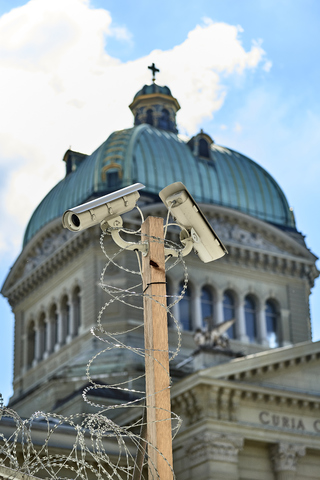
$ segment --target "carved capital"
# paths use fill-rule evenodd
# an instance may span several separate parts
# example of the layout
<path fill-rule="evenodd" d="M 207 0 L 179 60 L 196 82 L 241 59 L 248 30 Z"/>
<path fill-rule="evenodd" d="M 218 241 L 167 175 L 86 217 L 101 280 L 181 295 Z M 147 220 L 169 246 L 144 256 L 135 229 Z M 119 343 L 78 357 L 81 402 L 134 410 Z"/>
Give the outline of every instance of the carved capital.
<path fill-rule="evenodd" d="M 295 471 L 298 457 L 305 455 L 305 446 L 301 445 L 297 445 L 284 443 L 280 443 L 275 445 L 270 448 L 271 459 L 273 463 L 273 467 L 275 472 L 290 471 Z"/>
<path fill-rule="evenodd" d="M 191 464 L 193 465 L 204 462 L 209 460 L 232 463 L 238 463 L 238 452 L 243 446 L 243 439 L 237 436 L 214 433 L 207 430 L 202 433 L 200 433 L 192 439 L 192 441 L 187 448 L 187 453 Z"/>
<path fill-rule="evenodd" d="M 195 387 L 187 391 L 172 399 L 172 409 L 178 414 L 182 415 L 186 420 L 188 425 L 192 424 L 202 419 L 209 417 L 214 418 L 218 418 L 219 407 L 218 403 L 219 395 L 219 388 L 203 384 Z"/>

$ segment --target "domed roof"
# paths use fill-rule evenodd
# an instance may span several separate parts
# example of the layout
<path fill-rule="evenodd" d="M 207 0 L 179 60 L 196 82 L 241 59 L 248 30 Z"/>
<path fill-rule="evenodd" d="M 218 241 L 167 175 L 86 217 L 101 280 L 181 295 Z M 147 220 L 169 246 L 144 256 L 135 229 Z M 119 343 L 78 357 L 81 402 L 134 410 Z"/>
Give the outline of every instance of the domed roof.
<path fill-rule="evenodd" d="M 171 90 L 166 86 L 160 86 L 154 83 L 150 85 L 144 85 L 142 89 L 138 91 L 134 97 L 135 100 L 138 96 L 154 94 L 156 93 L 165 95 L 170 96 L 172 96 Z"/>
<path fill-rule="evenodd" d="M 78 157 L 73 168 L 67 168 L 67 176 L 55 186 L 42 201 L 33 214 L 25 231 L 24 246 L 44 226 L 52 220 L 63 215 L 64 211 L 91 199 L 140 181 L 146 186 L 142 193 L 157 197 L 160 190 L 171 183 L 178 181 L 183 182 L 197 202 L 220 205 L 234 209 L 283 228 L 295 228 L 295 222 L 285 196 L 278 184 L 263 168 L 247 157 L 230 149 L 208 142 L 207 156 L 201 156 L 201 152 L 193 152 L 193 139 L 187 144 L 174 133 L 151 126 L 146 123 L 132 128 L 115 132 L 93 153 L 89 156 Z"/>

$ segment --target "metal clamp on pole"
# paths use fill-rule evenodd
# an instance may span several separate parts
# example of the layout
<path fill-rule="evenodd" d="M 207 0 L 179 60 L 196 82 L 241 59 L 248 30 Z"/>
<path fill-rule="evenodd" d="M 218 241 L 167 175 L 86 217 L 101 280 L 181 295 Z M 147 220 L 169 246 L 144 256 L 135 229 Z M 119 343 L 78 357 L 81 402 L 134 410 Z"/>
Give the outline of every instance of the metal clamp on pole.
<path fill-rule="evenodd" d="M 143 255 L 147 255 L 149 246 L 147 241 L 143 242 L 130 242 L 126 241 L 120 236 L 120 232 L 123 226 L 123 219 L 119 216 L 110 220 L 105 220 L 101 222 L 101 228 L 103 232 L 109 232 L 111 235 L 114 242 L 120 247 L 126 250 L 134 251 L 136 250 L 141 251 Z"/>

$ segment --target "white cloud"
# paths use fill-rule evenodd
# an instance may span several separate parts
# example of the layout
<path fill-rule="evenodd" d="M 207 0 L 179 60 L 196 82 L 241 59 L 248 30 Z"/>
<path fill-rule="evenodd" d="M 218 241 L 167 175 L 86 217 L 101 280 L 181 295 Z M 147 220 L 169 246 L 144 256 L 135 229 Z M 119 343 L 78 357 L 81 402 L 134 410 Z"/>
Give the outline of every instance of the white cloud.
<path fill-rule="evenodd" d="M 234 132 L 239 133 L 241 133 L 243 129 L 242 125 L 240 123 L 236 122 L 234 128 Z"/>
<path fill-rule="evenodd" d="M 271 70 L 272 66 L 272 62 L 270 61 L 266 61 L 262 68 L 264 68 L 262 69 L 266 72 L 269 72 Z"/>
<path fill-rule="evenodd" d="M 112 36 L 120 41 L 133 42 L 130 32 L 124 27 L 113 25 L 110 13 L 105 10 L 91 8 L 88 0 L 31 0 L 26 4 L 0 17 L 0 102 L 6 114 L 0 117 L 0 168 L 7 177 L 6 185 L 2 190 L 2 198 L 12 221 L 22 230 L 35 207 L 47 192 L 64 174 L 64 166 L 61 160 L 64 153 L 70 146 L 76 150 L 90 153 L 114 130 L 132 126 L 132 117 L 128 106 L 137 90 L 147 81 L 146 66 L 154 62 L 161 68 L 158 83 L 169 85 L 183 108 L 183 115 L 178 118 L 182 132 L 194 133 L 203 119 L 210 118 L 222 105 L 227 92 L 222 82 L 229 75 L 242 75 L 246 70 L 256 68 L 264 58 L 264 52 L 259 43 L 253 43 L 249 52 L 244 49 L 239 38 L 241 28 L 205 19 L 203 25 L 198 25 L 190 32 L 184 42 L 167 51 L 155 50 L 146 57 L 124 63 L 108 55 L 108 39 Z M 9 228 L 5 234 L 10 238 Z M 23 211 L 19 206 L 24 205 Z"/>

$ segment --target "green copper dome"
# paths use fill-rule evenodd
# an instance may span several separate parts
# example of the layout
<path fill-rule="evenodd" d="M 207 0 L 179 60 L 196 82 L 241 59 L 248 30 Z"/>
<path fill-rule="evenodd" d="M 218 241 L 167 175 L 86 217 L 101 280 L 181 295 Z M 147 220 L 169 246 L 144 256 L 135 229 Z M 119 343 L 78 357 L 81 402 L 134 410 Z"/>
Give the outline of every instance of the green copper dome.
<path fill-rule="evenodd" d="M 172 96 L 171 91 L 168 86 L 160 86 L 154 83 L 150 85 L 144 85 L 142 89 L 135 94 L 134 99 L 135 99 L 140 96 L 145 95 L 155 94 L 156 93 L 169 96 Z"/>
<path fill-rule="evenodd" d="M 274 179 L 260 166 L 245 156 L 230 149 L 215 145 L 210 138 L 202 132 L 187 144 L 180 139 L 175 133 L 145 124 L 133 128 L 115 132 L 89 157 L 71 151 L 66 153 L 67 175 L 48 194 L 33 213 L 25 232 L 24 245 L 44 226 L 52 220 L 63 215 L 64 211 L 88 200 L 140 181 L 147 187 L 142 192 L 156 198 L 160 190 L 169 184 L 178 181 L 183 182 L 197 202 L 220 205 L 234 209 L 283 228 L 295 228 L 294 218 L 284 194 Z"/>

